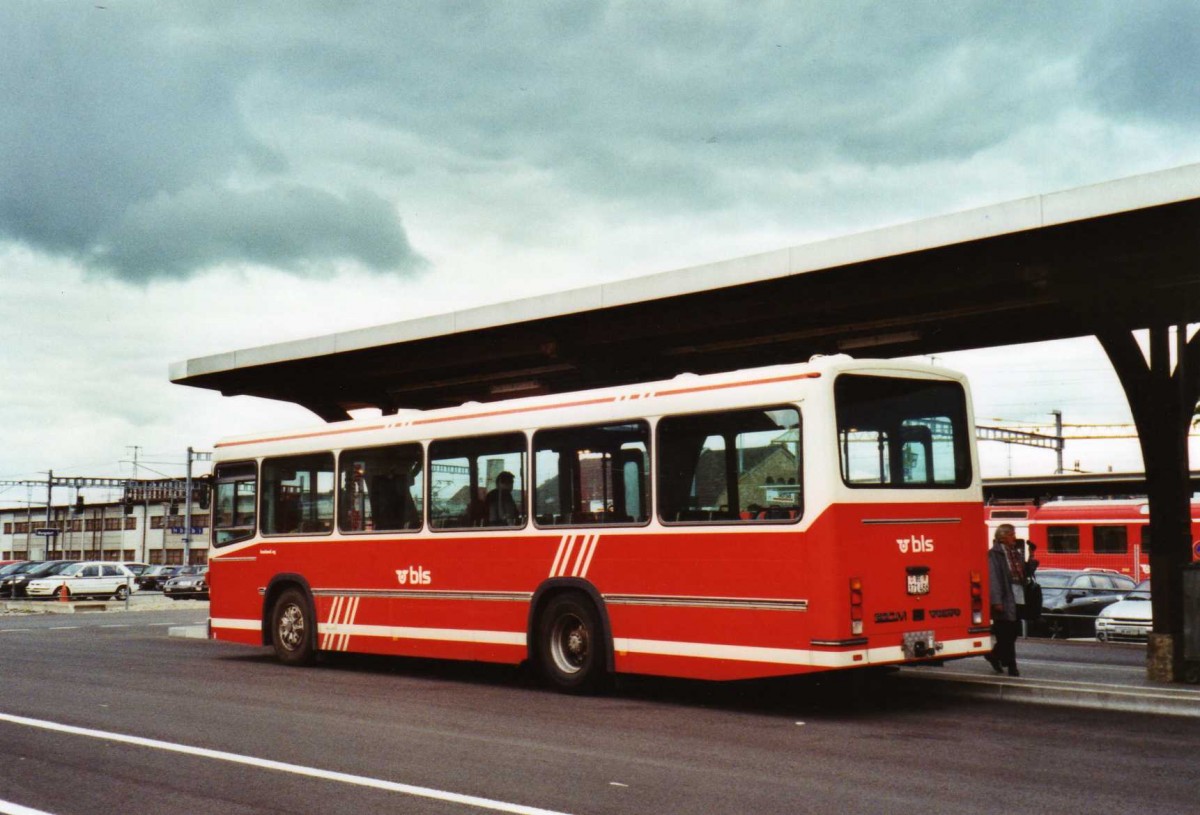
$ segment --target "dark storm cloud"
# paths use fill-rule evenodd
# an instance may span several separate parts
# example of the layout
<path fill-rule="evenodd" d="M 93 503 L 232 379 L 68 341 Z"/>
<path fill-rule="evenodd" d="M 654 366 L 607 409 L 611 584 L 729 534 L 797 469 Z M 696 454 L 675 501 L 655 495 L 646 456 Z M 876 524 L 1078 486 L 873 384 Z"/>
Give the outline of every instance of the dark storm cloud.
<path fill-rule="evenodd" d="M 1172 0 L 1168 2 L 1128 4 L 1121 6 L 1103 41 L 1090 53 L 1085 75 L 1109 112 L 1193 125 L 1200 116 L 1200 96 L 1196 91 L 1200 67 L 1200 6 L 1190 0 Z"/>
<path fill-rule="evenodd" d="M 185 276 L 192 270 L 219 263 L 244 261 L 281 266 L 302 275 L 329 273 L 321 264 L 328 259 L 353 258 L 374 269 L 396 268 L 412 262 L 413 254 L 402 232 L 396 228 L 396 217 L 389 203 L 370 193 L 354 193 L 345 199 L 309 188 L 270 188 L 248 194 L 213 188 L 192 188 L 177 196 L 159 196 L 128 208 L 120 222 L 104 236 L 106 242 L 96 246 L 87 259 L 91 266 L 138 280 L 155 276 Z"/>
<path fill-rule="evenodd" d="M 293 271 L 345 259 L 378 270 L 408 269 L 419 263 L 392 206 L 377 196 L 337 184 L 314 184 L 294 180 L 286 153 L 257 138 L 239 98 L 240 86 L 256 72 L 256 57 L 234 39 L 231 45 L 212 21 L 166 4 L 114 4 L 103 10 L 88 4 L 9 3 L 0 8 L 0 28 L 6 31 L 6 47 L 0 53 L 0 154 L 0 236 L 81 261 L 92 269 L 130 280 L 185 276 L 218 262 L 257 262 Z"/>
<path fill-rule="evenodd" d="M 1200 7 L 1185 3 L 717 3 L 293 3 L 113 3 L 104 12 L 88 4 L 6 3 L 0 9 L 7 42 L 0 56 L 0 147 L 8 160 L 0 170 L 0 234 L 130 279 L 186 275 L 214 263 L 256 262 L 301 272 L 343 258 L 374 269 L 407 269 L 418 263 L 399 218 L 414 195 L 441 208 L 457 206 L 411 181 L 432 160 L 442 175 L 467 180 L 526 172 L 578 201 L 604 201 L 637 213 L 675 215 L 752 203 L 774 211 L 795 206 L 794 193 L 770 182 L 779 175 L 812 175 L 832 167 L 899 168 L 965 160 L 1072 110 L 1118 120 L 1126 113 L 1176 126 L 1194 123 Z M 378 140 L 367 149 L 355 140 L 365 131 Z M 520 218 L 518 202 L 496 219 Z"/>

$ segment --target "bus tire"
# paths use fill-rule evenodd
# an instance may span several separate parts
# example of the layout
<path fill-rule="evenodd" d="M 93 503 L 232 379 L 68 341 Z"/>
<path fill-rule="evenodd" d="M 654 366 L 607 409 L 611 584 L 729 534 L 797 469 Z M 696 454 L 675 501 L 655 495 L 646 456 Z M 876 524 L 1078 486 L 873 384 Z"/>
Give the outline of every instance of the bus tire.
<path fill-rule="evenodd" d="M 270 620 L 272 645 L 277 658 L 284 664 L 296 666 L 310 665 L 315 661 L 316 649 L 314 644 L 315 626 L 315 618 L 305 595 L 302 591 L 296 588 L 289 588 L 282 592 L 273 606 Z"/>
<path fill-rule="evenodd" d="M 569 693 L 589 693 L 601 690 L 606 678 L 603 635 L 597 611 L 589 600 L 577 593 L 563 593 L 550 599 L 539 616 L 537 631 L 537 646 L 538 666 L 544 678 L 554 689 Z"/>

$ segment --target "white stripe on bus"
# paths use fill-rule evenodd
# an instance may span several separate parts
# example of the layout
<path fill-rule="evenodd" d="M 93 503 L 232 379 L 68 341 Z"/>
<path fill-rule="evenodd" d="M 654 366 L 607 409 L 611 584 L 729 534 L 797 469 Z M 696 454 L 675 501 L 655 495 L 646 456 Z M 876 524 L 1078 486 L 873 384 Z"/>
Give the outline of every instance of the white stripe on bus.
<path fill-rule="evenodd" d="M 613 642 L 614 651 L 619 654 L 634 654 L 668 656 L 832 668 L 904 661 L 905 656 L 900 646 L 858 648 L 844 651 L 807 649 L 792 649 L 697 642 L 653 640 L 617 637 Z M 330 633 L 336 635 L 432 641 L 496 644 L 524 647 L 526 643 L 525 632 L 339 624 L 329 626 Z M 938 656 L 945 657 L 977 652 L 990 646 L 990 638 L 977 638 L 943 641 Z M 221 625 L 222 620 L 213 620 L 213 627 L 236 627 Z"/>
<path fill-rule="evenodd" d="M 597 547 L 600 535 L 596 534 L 593 539 L 586 561 L 584 562 L 581 576 L 586 578 L 588 571 Z"/>

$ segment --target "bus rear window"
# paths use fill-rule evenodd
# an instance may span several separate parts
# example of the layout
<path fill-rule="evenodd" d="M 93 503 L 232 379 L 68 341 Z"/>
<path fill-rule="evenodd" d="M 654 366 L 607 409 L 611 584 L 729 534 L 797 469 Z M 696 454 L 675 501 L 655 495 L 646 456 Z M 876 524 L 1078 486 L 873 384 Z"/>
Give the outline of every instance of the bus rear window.
<path fill-rule="evenodd" d="M 879 488 L 957 488 L 969 486 L 972 479 L 965 396 L 962 386 L 953 382 L 846 374 L 839 377 L 834 387 L 842 479 L 848 486 Z"/>

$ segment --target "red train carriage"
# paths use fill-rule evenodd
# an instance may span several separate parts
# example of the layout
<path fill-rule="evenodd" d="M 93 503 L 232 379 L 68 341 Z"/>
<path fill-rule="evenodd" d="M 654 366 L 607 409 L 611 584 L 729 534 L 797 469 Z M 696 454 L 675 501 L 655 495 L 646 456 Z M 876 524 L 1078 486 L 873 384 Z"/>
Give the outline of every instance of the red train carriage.
<path fill-rule="evenodd" d="M 1037 557 L 1043 567 L 1077 569 L 1095 568 L 1113 570 L 1139 580 L 1149 575 L 1150 538 L 1148 505 L 1145 499 L 1052 500 L 1039 506 L 1032 503 L 1018 505 L 1000 504 L 986 507 L 990 539 L 992 530 L 1000 523 L 1012 523 L 1019 537 L 1037 544 Z M 1193 541 L 1200 541 L 1200 503 L 1191 506 Z"/>

